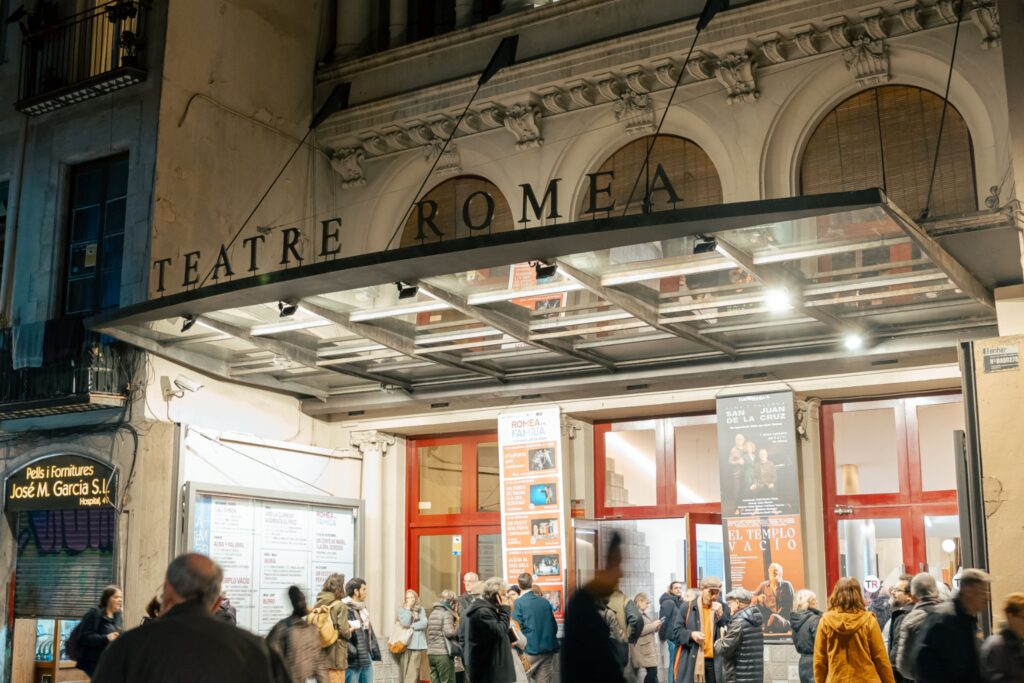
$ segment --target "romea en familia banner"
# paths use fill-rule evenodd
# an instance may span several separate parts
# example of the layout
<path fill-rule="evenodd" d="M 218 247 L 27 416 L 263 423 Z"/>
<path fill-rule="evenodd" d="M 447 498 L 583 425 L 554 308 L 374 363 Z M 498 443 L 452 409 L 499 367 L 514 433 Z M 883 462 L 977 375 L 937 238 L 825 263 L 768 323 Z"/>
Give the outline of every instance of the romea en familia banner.
<path fill-rule="evenodd" d="M 796 593 L 804 584 L 804 566 L 796 457 L 796 438 L 792 391 L 721 398 L 717 400 L 717 417 L 723 526 L 726 537 L 726 569 L 730 589 L 741 587 L 751 591 L 761 612 L 766 636 L 785 636 L 791 632 L 789 621 Z"/>
<path fill-rule="evenodd" d="M 338 258 L 342 252 L 342 234 L 343 218 L 339 216 L 320 221 L 316 228 L 290 227 L 282 229 L 274 239 L 261 232 L 245 237 L 238 242 L 222 243 L 209 249 L 195 248 L 183 253 L 180 258 L 166 257 L 152 259 L 152 269 L 158 295 L 167 291 L 169 281 L 180 282 L 180 287 L 187 290 L 239 276 L 252 278 L 261 272 L 301 266 L 306 259 L 316 262 Z M 447 216 L 436 200 L 422 199 L 414 204 L 412 214 L 415 218 L 416 232 L 412 239 L 421 244 L 492 232 L 497 208 L 495 197 L 484 189 L 469 193 Z M 559 190 L 562 178 L 553 178 L 539 198 L 531 183 L 520 184 L 520 210 L 517 222 L 526 228 L 543 218 L 552 222 L 563 217 Z M 613 193 L 614 171 L 586 173 L 584 192 L 586 205 L 580 217 L 608 214 L 616 209 Z M 661 163 L 654 165 L 647 188 L 647 203 L 657 196 L 674 205 L 684 201 Z M 302 256 L 300 246 L 307 243 L 315 247 L 310 256 Z M 269 258 L 275 267 L 261 269 L 260 264 Z M 637 197 L 644 190 L 637 188 Z"/>

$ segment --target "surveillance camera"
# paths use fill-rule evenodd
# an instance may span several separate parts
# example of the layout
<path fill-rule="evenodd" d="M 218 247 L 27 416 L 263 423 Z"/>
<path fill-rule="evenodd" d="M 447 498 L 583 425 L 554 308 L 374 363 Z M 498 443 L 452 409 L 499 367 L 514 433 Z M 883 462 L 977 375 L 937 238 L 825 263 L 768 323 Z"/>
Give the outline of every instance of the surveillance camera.
<path fill-rule="evenodd" d="M 184 376 L 180 375 L 174 379 L 174 383 L 179 389 L 191 392 L 196 392 L 202 389 L 204 385 L 198 382 L 192 380 Z"/>

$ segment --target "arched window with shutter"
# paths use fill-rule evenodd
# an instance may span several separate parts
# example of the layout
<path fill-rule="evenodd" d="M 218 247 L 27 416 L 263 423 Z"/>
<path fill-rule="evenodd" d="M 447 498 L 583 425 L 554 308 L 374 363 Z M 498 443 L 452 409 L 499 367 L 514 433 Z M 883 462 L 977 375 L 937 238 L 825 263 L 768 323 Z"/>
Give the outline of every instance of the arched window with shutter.
<path fill-rule="evenodd" d="M 452 178 L 437 185 L 421 198 L 412 209 L 403 230 L 400 246 L 405 247 L 478 235 L 509 231 L 514 229 L 513 217 L 508 202 L 496 185 L 484 178 L 477 176 L 466 175 Z"/>
<path fill-rule="evenodd" d="M 817 126 L 804 151 L 800 169 L 801 194 L 816 194 L 878 187 L 883 189 L 891 200 L 913 218 L 918 218 L 925 209 L 943 109 L 942 97 L 918 87 L 892 85 L 874 88 L 850 97 L 830 111 Z M 929 213 L 931 217 L 955 215 L 977 211 L 977 197 L 971 137 L 964 119 L 950 104 L 946 110 Z"/>

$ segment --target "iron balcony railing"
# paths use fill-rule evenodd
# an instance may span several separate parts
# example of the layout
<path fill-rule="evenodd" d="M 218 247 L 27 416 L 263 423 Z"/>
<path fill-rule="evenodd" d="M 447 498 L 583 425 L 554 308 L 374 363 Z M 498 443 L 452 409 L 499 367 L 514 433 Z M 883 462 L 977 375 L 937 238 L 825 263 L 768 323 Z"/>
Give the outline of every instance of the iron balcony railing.
<path fill-rule="evenodd" d="M 146 75 L 142 58 L 145 45 L 145 4 L 136 0 L 111 0 L 69 17 L 61 18 L 57 16 L 57 3 L 50 1 L 38 2 L 22 16 L 20 23 L 23 37 L 18 109 L 33 115 L 42 113 L 140 82 Z"/>
<path fill-rule="evenodd" d="M 13 415 L 41 415 L 122 405 L 138 368 L 141 351 L 93 333 L 85 333 L 74 347 L 58 350 L 59 360 L 44 357 L 43 366 L 14 369 L 11 329 L 3 329 L 0 335 L 0 419 L 10 419 Z"/>

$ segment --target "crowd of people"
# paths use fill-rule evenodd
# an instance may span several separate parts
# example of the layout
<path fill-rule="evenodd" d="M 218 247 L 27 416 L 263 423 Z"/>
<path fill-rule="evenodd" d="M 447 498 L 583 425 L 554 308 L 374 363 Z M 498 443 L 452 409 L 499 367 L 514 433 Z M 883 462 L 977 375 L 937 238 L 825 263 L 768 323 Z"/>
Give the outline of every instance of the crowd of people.
<path fill-rule="evenodd" d="M 526 572 L 511 586 L 498 576 L 482 580 L 473 572 L 463 576 L 464 593 L 443 590 L 428 611 L 415 591 L 409 589 L 396 610 L 388 647 L 400 666 L 402 683 L 416 683 L 426 665 L 431 683 L 552 683 L 560 650 L 562 682 L 657 683 L 661 665 L 666 663 L 671 683 L 763 683 L 765 617 L 756 594 L 738 587 L 723 597 L 721 580 L 706 576 L 694 590 L 674 581 L 659 601 L 657 617 L 650 597 L 642 592 L 629 599 L 618 588 L 622 574 L 620 538 L 613 536 L 606 564 L 568 603 L 562 641 L 551 604 Z M 363 579 L 331 574 L 311 607 L 303 591 L 293 585 L 288 591 L 292 612 L 278 622 L 264 639 L 236 626 L 234 612 L 221 592 L 222 569 L 208 557 L 190 552 L 175 559 L 168 567 L 161 593 L 150 602 L 142 626 L 125 631 L 121 615 L 122 593 L 116 586 L 108 587 L 69 637 L 66 651 L 98 683 L 202 681 L 272 683 L 370 683 L 382 652 L 366 604 L 368 585 Z M 812 590 L 796 591 L 790 615 L 801 683 L 830 683 L 846 681 L 1004 683 L 1024 682 L 1024 592 L 1009 595 L 1003 607 L 1005 624 L 982 644 L 978 636 L 978 617 L 990 601 L 990 579 L 983 571 L 970 569 L 960 572 L 958 590 L 951 595 L 928 573 L 902 577 L 886 592 L 887 607 L 866 598 L 857 578 L 842 578 L 835 586 L 823 613 Z"/>
<path fill-rule="evenodd" d="M 998 633 L 980 641 L 978 617 L 990 602 L 990 578 L 981 570 L 967 569 L 958 574 L 959 588 L 950 595 L 929 573 L 903 577 L 884 594 L 885 610 L 878 599 L 867 599 L 857 578 L 846 577 L 836 582 L 825 612 L 820 611 L 816 594 L 804 589 L 785 599 L 793 602 L 789 617 L 793 644 L 800 657 L 798 670 L 801 683 L 903 682 L 932 683 L 1024 683 L 1024 593 L 1011 593 L 1002 607 L 1005 621 Z M 620 538 L 613 536 L 604 568 L 570 600 L 567 611 L 562 652 L 562 680 L 607 683 L 651 683 L 657 680 L 657 665 L 663 655 L 654 641 L 656 634 L 666 645 L 668 680 L 674 683 L 762 683 L 764 679 L 764 639 L 767 625 L 759 596 L 741 587 L 722 597 L 722 582 L 714 577 L 703 578 L 698 591 L 685 591 L 682 582 L 673 582 L 659 601 L 660 615 L 655 621 L 644 593 L 618 608 L 622 598 L 617 586 L 622 575 Z M 638 662 L 654 650 L 653 666 L 640 666 Z"/>

